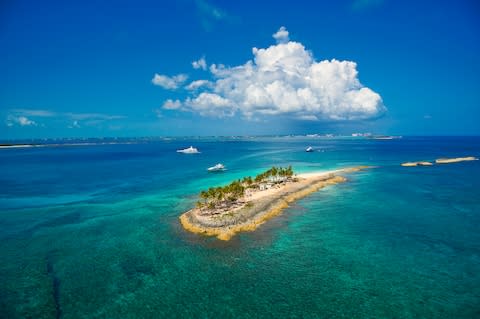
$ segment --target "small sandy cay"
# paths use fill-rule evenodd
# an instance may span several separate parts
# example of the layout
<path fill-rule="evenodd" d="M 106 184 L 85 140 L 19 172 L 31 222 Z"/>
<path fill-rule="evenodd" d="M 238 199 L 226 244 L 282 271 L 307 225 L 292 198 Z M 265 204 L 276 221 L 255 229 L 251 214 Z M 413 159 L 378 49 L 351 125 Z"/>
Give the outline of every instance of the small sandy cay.
<path fill-rule="evenodd" d="M 424 166 L 429 166 L 434 165 L 430 162 L 426 161 L 420 161 L 416 162 L 406 162 L 401 164 L 401 166 L 407 167 Z"/>
<path fill-rule="evenodd" d="M 435 160 L 436 165 L 437 164 L 445 164 L 456 163 L 466 161 L 471 161 L 478 160 L 478 158 L 471 156 L 467 157 L 449 158 L 440 158 Z M 432 166 L 433 164 L 432 162 L 424 161 L 419 161 L 415 162 L 407 162 L 401 163 L 401 166 L 407 167 L 424 166 Z"/>
<path fill-rule="evenodd" d="M 249 231 L 253 231 L 268 220 L 278 215 L 293 202 L 321 189 L 327 186 L 345 182 L 347 178 L 336 174 L 354 172 L 369 168 L 365 166 L 360 166 L 332 171 L 293 175 L 291 168 L 285 169 L 279 168 L 281 173 L 283 169 L 285 173 L 275 174 L 275 168 L 261 174 L 254 179 L 248 177 L 224 187 L 212 188 L 200 194 L 200 198 L 204 198 L 204 202 L 198 201 L 196 207 L 186 212 L 180 216 L 180 221 L 184 229 L 193 233 L 216 237 L 221 240 L 230 240 L 236 233 Z M 236 198 L 230 197 L 236 193 Z"/>
<path fill-rule="evenodd" d="M 471 156 L 467 157 L 451 158 L 440 158 L 435 160 L 435 163 L 440 164 L 447 164 L 460 162 L 467 161 L 473 161 L 478 160 L 478 158 Z"/>

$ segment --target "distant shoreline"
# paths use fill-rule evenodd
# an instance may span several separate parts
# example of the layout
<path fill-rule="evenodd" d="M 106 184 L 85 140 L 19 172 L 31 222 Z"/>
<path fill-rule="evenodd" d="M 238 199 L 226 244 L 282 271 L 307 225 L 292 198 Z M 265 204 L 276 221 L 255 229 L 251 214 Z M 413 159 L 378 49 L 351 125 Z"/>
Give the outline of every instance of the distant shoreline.
<path fill-rule="evenodd" d="M 118 145 L 135 144 L 139 144 L 139 142 L 86 142 L 84 143 L 63 143 L 47 144 L 49 143 L 43 144 L 0 144 L 0 149 L 5 149 L 28 148 L 32 148 L 53 147 L 61 147 L 82 146 L 86 146 L 109 145 Z"/>
<path fill-rule="evenodd" d="M 0 149 L 17 148 L 23 148 L 34 147 L 37 145 L 31 144 L 0 144 Z"/>
<path fill-rule="evenodd" d="M 180 222 L 185 230 L 193 233 L 216 237 L 221 240 L 229 240 L 236 234 L 240 232 L 253 231 L 268 220 L 278 215 L 293 202 L 321 189 L 327 186 L 345 182 L 347 179 L 343 176 L 336 174 L 341 173 L 355 172 L 368 167 L 365 166 L 322 172 L 309 173 L 296 175 L 295 178 L 279 186 L 275 186 L 269 189 L 263 190 L 256 190 L 246 196 L 244 200 L 239 204 L 223 210 L 216 209 L 194 208 L 184 213 L 180 217 Z"/>

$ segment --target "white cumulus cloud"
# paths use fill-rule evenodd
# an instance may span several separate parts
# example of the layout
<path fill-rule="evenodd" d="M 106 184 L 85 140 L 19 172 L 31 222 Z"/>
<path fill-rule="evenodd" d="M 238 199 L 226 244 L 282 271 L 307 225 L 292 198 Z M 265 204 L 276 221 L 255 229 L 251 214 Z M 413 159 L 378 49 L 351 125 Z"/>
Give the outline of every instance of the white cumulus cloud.
<path fill-rule="evenodd" d="M 31 120 L 24 116 L 21 116 L 17 118 L 18 123 L 22 126 L 27 126 L 36 125 L 36 122 L 32 120 Z"/>
<path fill-rule="evenodd" d="M 173 110 L 178 109 L 182 106 L 182 104 L 179 99 L 175 100 L 169 99 L 165 101 L 162 107 L 165 109 L 169 110 Z"/>
<path fill-rule="evenodd" d="M 28 109 L 14 108 L 8 110 L 7 118 L 5 123 L 8 127 L 19 126 L 32 126 L 45 127 L 45 123 L 56 125 L 60 123 L 69 128 L 81 128 L 82 126 L 99 124 L 108 121 L 125 119 L 127 116 L 101 113 L 82 113 L 62 112 L 58 112 L 50 110 L 38 109 Z M 81 120 L 84 125 L 80 125 Z"/>
<path fill-rule="evenodd" d="M 192 67 L 195 69 L 199 69 L 206 70 L 207 68 L 207 63 L 205 57 L 201 57 L 199 60 L 195 61 L 192 62 Z"/>
<path fill-rule="evenodd" d="M 210 81 L 206 80 L 197 80 L 193 81 L 185 87 L 188 90 L 196 90 L 202 87 L 211 86 L 212 83 Z"/>
<path fill-rule="evenodd" d="M 153 84 L 156 85 L 163 87 L 163 88 L 171 90 L 176 89 L 182 85 L 188 78 L 188 76 L 184 74 L 180 74 L 170 77 L 165 75 L 161 75 L 156 73 L 153 78 L 152 81 Z"/>
<path fill-rule="evenodd" d="M 267 48 L 252 48 L 253 59 L 241 65 L 228 67 L 222 64 L 212 64 L 209 68 L 213 81 L 197 80 L 185 87 L 191 91 L 190 96 L 179 102 L 179 109 L 196 112 L 206 116 L 232 116 L 238 113 L 248 118 L 263 116 L 284 115 L 303 120 L 357 120 L 374 118 L 382 114 L 386 109 L 379 94 L 361 84 L 358 78 L 357 63 L 350 61 L 328 60 L 316 61 L 311 53 L 301 43 L 289 40 L 287 28 L 282 27 L 273 36 L 278 43 Z"/>
<path fill-rule="evenodd" d="M 285 27 L 283 25 L 277 32 L 273 34 L 273 38 L 278 41 L 276 42 L 278 43 L 285 43 L 289 41 L 289 33 Z"/>
<path fill-rule="evenodd" d="M 6 125 L 10 127 L 15 125 L 24 126 L 36 126 L 37 124 L 36 122 L 32 120 L 25 116 L 19 116 L 9 115 L 7 118 L 7 120 Z"/>
<path fill-rule="evenodd" d="M 202 92 L 197 97 L 193 98 L 187 98 L 184 103 L 186 107 L 196 111 L 205 116 L 214 116 L 218 117 L 233 116 L 235 113 L 235 108 L 232 104 L 230 100 L 219 95 L 214 93 Z"/>

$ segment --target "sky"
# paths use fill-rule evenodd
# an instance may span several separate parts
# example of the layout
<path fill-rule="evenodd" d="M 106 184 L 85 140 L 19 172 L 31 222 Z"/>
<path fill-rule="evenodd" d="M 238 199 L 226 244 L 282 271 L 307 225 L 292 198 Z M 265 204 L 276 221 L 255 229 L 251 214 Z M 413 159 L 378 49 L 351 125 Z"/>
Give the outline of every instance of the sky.
<path fill-rule="evenodd" d="M 476 1 L 404 1 L 382 0 L 306 1 L 229 1 L 225 0 L 131 1 L 49 1 L 4 0 L 0 2 L 0 139 L 76 137 L 311 134 L 367 132 L 395 135 L 480 135 L 480 3 Z"/>

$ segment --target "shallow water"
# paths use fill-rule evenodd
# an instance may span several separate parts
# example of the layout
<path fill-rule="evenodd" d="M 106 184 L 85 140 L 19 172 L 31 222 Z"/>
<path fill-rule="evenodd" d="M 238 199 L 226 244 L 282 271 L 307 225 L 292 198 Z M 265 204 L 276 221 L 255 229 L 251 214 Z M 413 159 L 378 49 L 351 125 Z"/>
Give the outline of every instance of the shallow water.
<path fill-rule="evenodd" d="M 210 318 L 215 317 L 234 318 L 471 318 L 480 316 L 480 161 L 412 168 L 399 167 L 402 161 L 431 160 L 439 157 L 480 156 L 480 138 L 407 137 L 397 140 L 332 139 L 320 138 L 179 139 L 150 141 L 134 144 L 74 146 L 0 150 L 0 163 L 3 170 L 0 180 L 0 316 L 7 318 Z M 255 232 L 242 234 L 227 242 L 186 233 L 179 227 L 178 216 L 193 205 L 200 189 L 226 183 L 235 178 L 256 174 L 271 165 L 291 165 L 298 171 L 326 170 L 357 165 L 377 165 L 374 169 L 347 175 L 349 182 L 326 188 L 296 203 Z M 230 170 L 221 174 L 208 174 L 205 168 L 223 162 Z M 197 155 L 178 154 L 174 151 L 191 145 L 198 147 L 202 153 Z M 308 144 L 316 148 L 314 153 L 303 152 Z"/>

